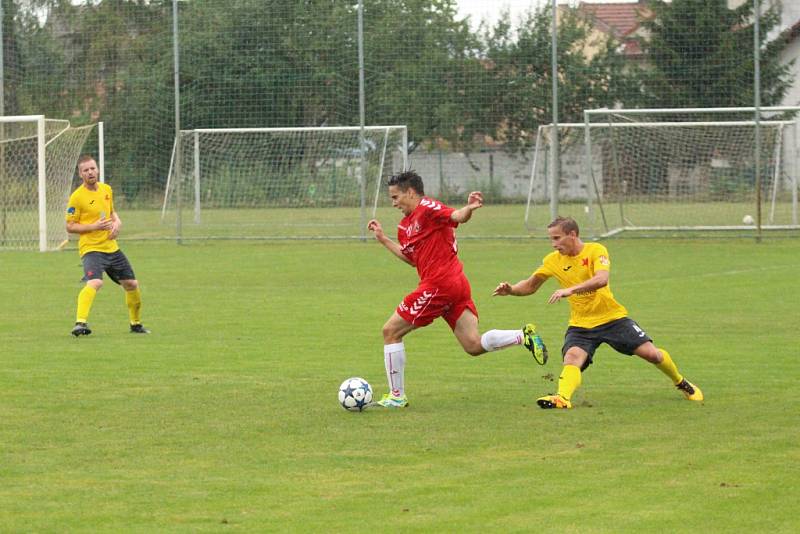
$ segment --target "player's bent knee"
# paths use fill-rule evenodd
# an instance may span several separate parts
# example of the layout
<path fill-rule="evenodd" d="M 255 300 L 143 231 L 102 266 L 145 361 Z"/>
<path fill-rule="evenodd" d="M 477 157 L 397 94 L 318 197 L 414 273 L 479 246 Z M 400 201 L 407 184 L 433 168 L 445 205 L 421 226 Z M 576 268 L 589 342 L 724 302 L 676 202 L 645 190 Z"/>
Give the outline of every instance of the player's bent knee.
<path fill-rule="evenodd" d="M 477 347 L 473 346 L 468 347 L 464 347 L 465 352 L 468 354 L 472 356 L 478 356 L 483 354 L 487 351 L 478 343 Z"/>
<path fill-rule="evenodd" d="M 102 279 L 91 279 L 86 282 L 86 286 L 87 285 L 91 287 L 96 291 L 98 291 L 102 288 L 103 284 L 103 283 Z"/>
<path fill-rule="evenodd" d="M 476 337 L 478 338 L 463 340 L 461 339 L 459 340 L 463 348 L 466 353 L 472 356 L 478 356 L 483 354 L 487 352 L 482 345 L 480 341 L 480 337 Z"/>
<path fill-rule="evenodd" d="M 387 324 L 383 326 L 382 331 L 382 336 L 385 344 L 399 343 L 402 339 L 402 335 L 398 331 Z"/>
<path fill-rule="evenodd" d="M 132 291 L 138 288 L 138 281 L 134 279 L 135 280 L 120 280 L 120 283 L 125 291 Z"/>

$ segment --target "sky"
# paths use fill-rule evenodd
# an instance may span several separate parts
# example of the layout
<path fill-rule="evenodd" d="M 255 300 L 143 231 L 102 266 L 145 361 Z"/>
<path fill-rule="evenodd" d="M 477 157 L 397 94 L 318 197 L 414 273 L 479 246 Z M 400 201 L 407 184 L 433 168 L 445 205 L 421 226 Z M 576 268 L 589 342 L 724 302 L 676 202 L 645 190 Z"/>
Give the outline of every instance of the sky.
<path fill-rule="evenodd" d="M 549 0 L 457 0 L 459 8 L 459 15 L 463 17 L 469 15 L 473 26 L 476 26 L 483 18 L 487 18 L 493 22 L 503 7 L 509 7 L 513 21 L 524 11 L 533 6 L 537 6 L 543 2 Z"/>
<path fill-rule="evenodd" d="M 459 7 L 459 15 L 464 16 L 470 15 L 473 26 L 477 26 L 482 18 L 487 18 L 492 22 L 496 19 L 502 8 L 506 7 L 510 10 L 512 21 L 515 21 L 522 13 L 530 8 L 539 6 L 545 4 L 552 4 L 552 0 L 456 0 Z M 583 0 L 592 3 L 601 3 L 605 0 Z M 613 0 L 616 2 L 634 2 L 637 0 Z M 558 0 L 560 4 L 566 0 Z M 573 4 L 578 2 L 573 0 Z"/>

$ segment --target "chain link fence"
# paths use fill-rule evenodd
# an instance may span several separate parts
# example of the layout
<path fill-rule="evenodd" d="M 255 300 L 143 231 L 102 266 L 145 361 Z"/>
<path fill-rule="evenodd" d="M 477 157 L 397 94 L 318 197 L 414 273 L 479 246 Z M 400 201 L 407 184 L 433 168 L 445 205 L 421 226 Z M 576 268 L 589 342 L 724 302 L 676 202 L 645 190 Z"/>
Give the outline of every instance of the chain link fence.
<path fill-rule="evenodd" d="M 173 0 L 2 0 L 2 114 L 9 115 L 40 114 L 81 124 L 105 122 L 105 180 L 113 186 L 121 211 L 142 210 L 142 237 L 170 236 L 175 227 L 158 222 L 174 157 L 177 93 L 181 129 L 325 127 L 359 125 L 359 54 L 358 3 L 333 0 L 195 0 L 177 2 L 177 35 L 173 31 Z M 533 2 L 520 18 L 502 13 L 495 22 L 478 24 L 458 17 L 456 0 L 363 0 L 364 101 L 366 125 L 406 125 L 409 166 L 421 172 L 430 193 L 449 203 L 462 203 L 470 189 L 482 189 L 507 227 L 494 227 L 487 233 L 505 235 L 528 233 L 523 223 L 538 127 L 550 123 L 553 113 L 551 52 L 552 2 Z M 583 109 L 605 108 L 753 107 L 755 70 L 754 3 L 735 0 L 676 0 L 643 2 L 568 2 L 558 6 L 557 64 L 559 121 L 583 122 Z M 793 90 L 793 51 L 798 32 L 791 2 L 763 0 L 759 22 L 760 102 L 765 106 L 781 104 Z M 136 226 L 126 223 L 126 238 L 136 237 Z M 550 216 L 544 208 L 537 226 Z"/>

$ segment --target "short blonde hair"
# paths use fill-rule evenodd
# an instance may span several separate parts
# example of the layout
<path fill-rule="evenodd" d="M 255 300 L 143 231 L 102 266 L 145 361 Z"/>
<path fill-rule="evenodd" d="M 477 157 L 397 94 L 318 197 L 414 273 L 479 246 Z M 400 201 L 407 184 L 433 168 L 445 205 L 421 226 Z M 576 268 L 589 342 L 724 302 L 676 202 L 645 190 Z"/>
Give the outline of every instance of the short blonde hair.
<path fill-rule="evenodd" d="M 569 217 L 558 216 L 549 224 L 548 224 L 547 228 L 559 227 L 563 231 L 567 234 L 574 231 L 577 237 L 579 234 L 579 228 L 577 222 L 573 218 Z"/>

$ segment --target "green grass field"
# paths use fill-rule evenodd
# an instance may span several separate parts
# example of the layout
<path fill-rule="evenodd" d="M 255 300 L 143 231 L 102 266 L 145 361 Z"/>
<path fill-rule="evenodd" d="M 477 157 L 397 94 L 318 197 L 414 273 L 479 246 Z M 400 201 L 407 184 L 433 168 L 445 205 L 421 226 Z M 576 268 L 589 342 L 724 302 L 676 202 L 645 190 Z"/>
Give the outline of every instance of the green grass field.
<path fill-rule="evenodd" d="M 416 273 L 373 242 L 221 242 L 189 244 L 121 242 L 143 286 L 144 323 L 154 331 L 149 337 L 129 335 L 122 291 L 108 282 L 96 299 L 90 321 L 94 334 L 77 340 L 70 335 L 80 274 L 78 253 L 0 252 L 1 346 L 0 369 L 0 532 L 258 532 L 265 531 L 462 532 L 798 532 L 800 397 L 797 387 L 798 244 L 796 240 L 609 240 L 613 263 L 612 290 L 657 343 L 669 349 L 682 371 L 705 390 L 704 404 L 687 403 L 662 374 L 644 362 L 601 349 L 575 397 L 576 410 L 555 412 L 537 409 L 534 398 L 554 390 L 560 368 L 558 356 L 540 368 L 521 347 L 473 358 L 463 354 L 443 321 L 408 336 L 406 380 L 411 407 L 399 412 L 346 413 L 335 400 L 339 383 L 349 376 L 365 376 L 379 395 L 386 390 L 380 327 L 401 298 L 416 285 Z M 528 298 L 491 298 L 496 282 L 526 278 L 549 248 L 546 240 L 464 240 L 461 253 L 481 316 L 481 328 L 515 328 L 534 320 L 556 356 L 568 316 L 567 304 L 546 305 L 555 282 Z"/>

